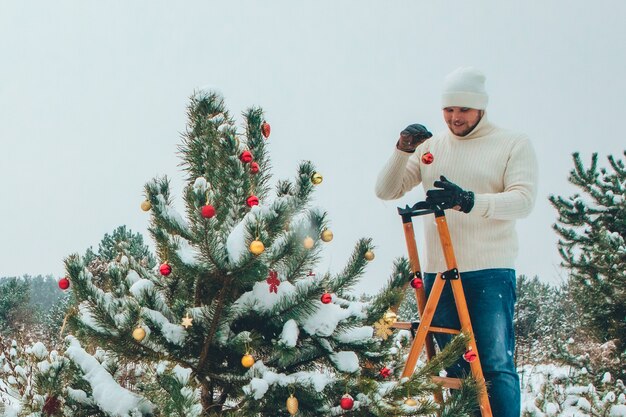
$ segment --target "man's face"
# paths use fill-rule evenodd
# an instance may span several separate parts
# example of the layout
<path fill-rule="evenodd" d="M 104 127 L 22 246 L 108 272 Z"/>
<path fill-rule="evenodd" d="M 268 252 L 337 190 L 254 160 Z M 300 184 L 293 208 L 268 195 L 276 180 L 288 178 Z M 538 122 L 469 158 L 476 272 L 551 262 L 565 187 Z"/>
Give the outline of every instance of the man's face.
<path fill-rule="evenodd" d="M 444 119 L 450 130 L 454 135 L 464 137 L 474 129 L 481 119 L 483 112 L 482 110 L 474 109 L 463 107 L 447 107 L 443 109 Z"/>

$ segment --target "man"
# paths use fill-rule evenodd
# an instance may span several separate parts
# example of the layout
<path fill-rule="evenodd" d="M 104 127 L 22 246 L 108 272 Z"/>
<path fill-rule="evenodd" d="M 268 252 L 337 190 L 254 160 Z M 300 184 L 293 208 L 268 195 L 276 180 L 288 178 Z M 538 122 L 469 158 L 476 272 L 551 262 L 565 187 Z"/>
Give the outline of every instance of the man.
<path fill-rule="evenodd" d="M 532 210 L 536 196 L 537 164 L 533 147 L 525 135 L 504 130 L 490 123 L 485 112 L 488 100 L 484 74 L 473 68 L 459 68 L 446 77 L 442 97 L 443 117 L 449 129 L 433 136 L 421 125 L 411 125 L 402 132 L 391 157 L 379 175 L 376 187 L 376 195 L 382 199 L 397 199 L 422 182 L 428 201 L 446 209 L 446 215 L 481 361 L 487 384 L 493 415 L 497 417 L 520 417 L 520 386 L 513 359 L 514 345 L 513 321 L 516 281 L 514 263 L 518 250 L 515 220 L 527 216 Z M 436 273 L 447 269 L 434 220 L 424 222 L 426 257 L 424 278 L 426 291 L 430 293 Z M 433 325 L 460 328 L 450 284 L 447 282 L 433 321 Z M 449 335 L 437 335 L 438 344 L 443 345 L 451 339 Z M 448 375 L 455 376 L 462 373 L 459 363 Z"/>

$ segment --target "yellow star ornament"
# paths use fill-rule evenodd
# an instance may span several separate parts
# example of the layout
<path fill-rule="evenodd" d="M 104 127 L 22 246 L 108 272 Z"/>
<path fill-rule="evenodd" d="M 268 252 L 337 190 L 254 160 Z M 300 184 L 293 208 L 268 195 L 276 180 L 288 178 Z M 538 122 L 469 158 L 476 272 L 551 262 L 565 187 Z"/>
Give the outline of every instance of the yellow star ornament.
<path fill-rule="evenodd" d="M 390 327 L 391 327 L 391 323 L 386 322 L 384 318 L 382 318 L 374 324 L 375 332 L 376 336 L 381 338 L 385 340 L 390 336 L 394 333 L 393 332 Z"/>
<path fill-rule="evenodd" d="M 188 314 L 187 312 L 186 317 L 183 317 L 181 325 L 187 329 L 192 326 L 192 321 L 193 321 L 192 317 L 189 316 L 189 312 Z"/>

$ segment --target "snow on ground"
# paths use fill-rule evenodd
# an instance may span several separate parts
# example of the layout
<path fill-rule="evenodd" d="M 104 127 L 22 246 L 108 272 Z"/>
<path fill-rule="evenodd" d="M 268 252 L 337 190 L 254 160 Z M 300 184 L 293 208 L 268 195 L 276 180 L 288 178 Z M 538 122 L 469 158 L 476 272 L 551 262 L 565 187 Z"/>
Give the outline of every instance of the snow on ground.
<path fill-rule="evenodd" d="M 522 390 L 522 415 L 530 417 L 591 417 L 600 415 L 610 417 L 626 417 L 626 395 L 624 386 L 621 382 L 613 381 L 611 375 L 607 373 L 602 378 L 602 387 L 597 388 L 586 382 L 574 382 L 575 378 L 586 375 L 586 370 L 575 370 L 568 366 L 558 366 L 553 364 L 526 365 L 519 371 Z"/>

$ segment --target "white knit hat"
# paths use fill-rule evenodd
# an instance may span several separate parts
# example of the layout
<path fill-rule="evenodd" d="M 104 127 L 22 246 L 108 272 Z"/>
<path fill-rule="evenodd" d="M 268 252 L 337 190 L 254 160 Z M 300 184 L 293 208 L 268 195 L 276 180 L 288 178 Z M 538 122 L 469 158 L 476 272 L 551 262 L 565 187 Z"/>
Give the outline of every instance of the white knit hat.
<path fill-rule="evenodd" d="M 487 108 L 488 96 L 485 89 L 485 75 L 477 69 L 472 67 L 459 67 L 445 77 L 442 96 L 442 108 L 451 107 L 464 107 L 483 110 Z"/>

